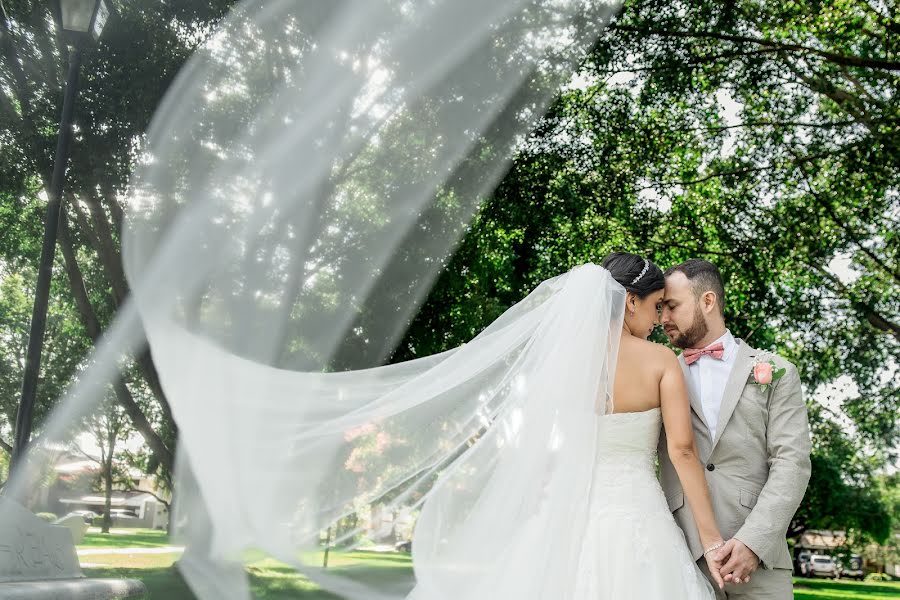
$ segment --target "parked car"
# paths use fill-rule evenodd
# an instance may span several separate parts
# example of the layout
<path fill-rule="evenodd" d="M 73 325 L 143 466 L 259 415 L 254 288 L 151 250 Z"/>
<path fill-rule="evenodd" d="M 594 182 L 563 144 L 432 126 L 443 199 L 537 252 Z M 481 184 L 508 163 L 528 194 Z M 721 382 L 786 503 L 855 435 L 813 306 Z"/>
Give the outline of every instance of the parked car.
<path fill-rule="evenodd" d="M 863 568 L 863 560 L 861 556 L 853 553 L 845 562 L 840 560 L 838 564 L 840 576 L 843 577 L 856 579 L 861 581 L 866 577 Z"/>
<path fill-rule="evenodd" d="M 412 540 L 406 540 L 404 541 L 400 541 L 395 544 L 395 550 L 399 552 L 403 552 L 407 553 L 411 552 L 412 548 Z"/>
<path fill-rule="evenodd" d="M 837 564 L 831 556 L 826 555 L 812 554 L 808 564 L 806 576 L 811 577 L 825 577 L 838 579 L 840 572 Z"/>
<path fill-rule="evenodd" d="M 134 519 L 138 518 L 136 514 L 130 510 L 122 509 L 110 509 L 110 516 L 114 518 L 123 519 Z"/>
<path fill-rule="evenodd" d="M 76 510 L 69 513 L 69 515 L 76 515 L 82 517 L 86 524 L 90 525 L 95 517 L 99 516 L 98 514 L 92 511 L 88 510 Z"/>

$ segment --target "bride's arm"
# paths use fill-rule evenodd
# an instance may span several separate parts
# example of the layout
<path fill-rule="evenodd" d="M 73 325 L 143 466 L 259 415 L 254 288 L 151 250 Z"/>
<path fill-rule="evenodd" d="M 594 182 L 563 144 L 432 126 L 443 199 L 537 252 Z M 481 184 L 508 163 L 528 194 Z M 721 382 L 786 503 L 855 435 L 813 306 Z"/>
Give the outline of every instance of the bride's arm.
<path fill-rule="evenodd" d="M 681 368 L 674 353 L 666 349 L 665 365 L 660 382 L 661 409 L 666 435 L 668 455 L 677 473 L 696 524 L 704 550 L 711 548 L 723 542 L 722 536 L 715 520 L 712 504 L 704 472 L 695 442 L 687 388 Z M 708 552 L 707 561 L 718 583 L 722 578 L 710 560 L 717 552 Z"/>

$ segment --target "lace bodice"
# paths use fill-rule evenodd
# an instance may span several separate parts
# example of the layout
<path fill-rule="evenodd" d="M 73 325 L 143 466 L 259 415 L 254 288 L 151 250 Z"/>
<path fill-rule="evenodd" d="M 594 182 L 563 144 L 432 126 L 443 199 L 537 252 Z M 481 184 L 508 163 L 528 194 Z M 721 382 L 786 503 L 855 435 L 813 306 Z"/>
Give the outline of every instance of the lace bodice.
<path fill-rule="evenodd" d="M 610 414 L 599 418 L 599 431 L 596 456 L 597 466 L 607 466 L 624 465 L 638 468 L 645 467 L 654 468 L 661 425 L 661 412 L 658 407 L 648 411 Z"/>

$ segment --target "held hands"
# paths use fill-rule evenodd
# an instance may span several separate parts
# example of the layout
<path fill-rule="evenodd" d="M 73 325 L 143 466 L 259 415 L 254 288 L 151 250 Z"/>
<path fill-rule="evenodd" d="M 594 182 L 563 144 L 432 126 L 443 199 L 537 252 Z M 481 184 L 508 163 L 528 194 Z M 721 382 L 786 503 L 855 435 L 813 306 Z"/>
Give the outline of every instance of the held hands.
<path fill-rule="evenodd" d="M 724 545 L 717 549 L 713 546 L 714 549 L 705 553 L 704 555 L 708 568 L 709 572 L 714 580 L 719 589 L 724 589 L 725 582 L 721 572 L 723 565 L 722 559 L 719 558 L 719 553 L 724 547 Z"/>
<path fill-rule="evenodd" d="M 726 542 L 724 546 L 711 554 L 720 565 L 714 576 L 717 582 L 723 580 L 727 583 L 749 583 L 751 574 L 759 567 L 759 558 L 752 550 L 739 540 L 732 538 Z M 710 568 L 710 573 L 714 572 L 712 564 L 707 556 L 707 561 Z"/>

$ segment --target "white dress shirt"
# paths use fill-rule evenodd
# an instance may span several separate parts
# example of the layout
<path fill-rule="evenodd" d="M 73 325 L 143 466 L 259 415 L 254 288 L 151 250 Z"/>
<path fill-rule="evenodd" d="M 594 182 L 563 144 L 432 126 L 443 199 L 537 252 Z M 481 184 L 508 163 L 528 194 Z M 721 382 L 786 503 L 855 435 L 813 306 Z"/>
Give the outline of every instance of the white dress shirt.
<path fill-rule="evenodd" d="M 737 355 L 737 343 L 730 331 L 726 330 L 725 334 L 716 340 L 711 345 L 721 341 L 724 347 L 723 359 L 719 360 L 707 355 L 703 355 L 688 368 L 693 388 L 698 395 L 702 406 L 704 419 L 709 427 L 711 439 L 714 441 L 725 387 Z"/>

